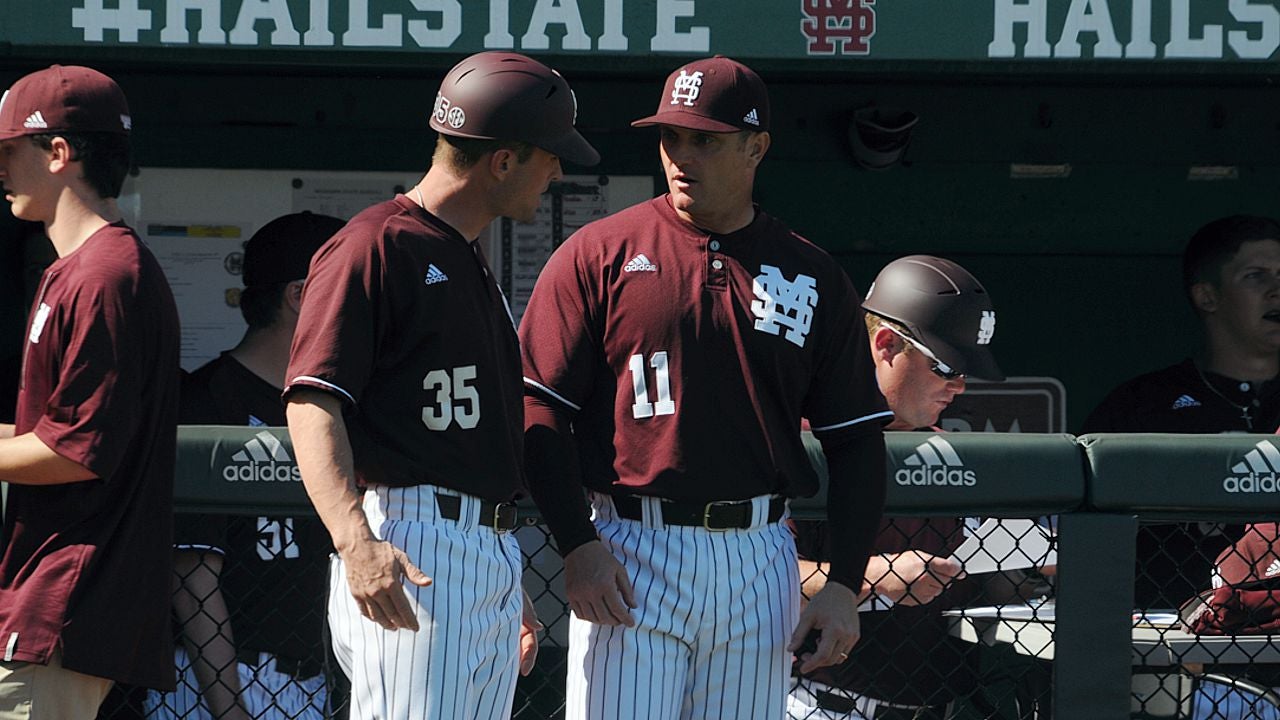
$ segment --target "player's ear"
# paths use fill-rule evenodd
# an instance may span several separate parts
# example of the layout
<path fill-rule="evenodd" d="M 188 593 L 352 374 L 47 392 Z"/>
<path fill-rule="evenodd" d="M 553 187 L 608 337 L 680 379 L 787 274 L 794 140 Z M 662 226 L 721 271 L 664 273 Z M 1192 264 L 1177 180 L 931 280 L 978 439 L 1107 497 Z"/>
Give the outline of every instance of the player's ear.
<path fill-rule="evenodd" d="M 49 172 L 54 173 L 59 173 L 66 169 L 72 161 L 76 160 L 73 149 L 64 137 L 56 136 L 49 141 L 49 149 L 45 151 L 48 158 L 48 164 Z"/>
<path fill-rule="evenodd" d="M 491 173 L 499 179 L 504 178 L 511 169 L 516 163 L 516 155 L 511 149 L 496 149 L 489 157 L 489 168 Z"/>
<path fill-rule="evenodd" d="M 873 356 L 876 360 L 883 362 L 890 362 L 895 356 L 901 352 L 902 341 L 895 333 L 885 327 L 879 326 L 871 336 L 871 348 Z"/>
<path fill-rule="evenodd" d="M 1216 311 L 1217 303 L 1218 302 L 1216 289 L 1211 283 L 1205 282 L 1200 282 L 1191 286 L 1190 291 L 1193 304 L 1199 312 L 1210 313 Z"/>
<path fill-rule="evenodd" d="M 301 306 L 303 289 L 305 280 L 298 280 L 287 283 L 284 295 L 284 301 L 295 314 L 299 312 Z"/>
<path fill-rule="evenodd" d="M 752 133 L 747 140 L 747 148 L 750 166 L 754 168 L 762 161 L 771 144 L 771 135 L 766 131 L 761 132 Z"/>

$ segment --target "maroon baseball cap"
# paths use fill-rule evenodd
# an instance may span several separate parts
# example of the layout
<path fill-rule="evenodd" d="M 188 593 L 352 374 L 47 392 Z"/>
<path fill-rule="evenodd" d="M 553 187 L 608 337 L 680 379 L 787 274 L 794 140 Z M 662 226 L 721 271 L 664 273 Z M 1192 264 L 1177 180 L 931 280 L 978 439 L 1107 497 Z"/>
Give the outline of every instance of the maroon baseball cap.
<path fill-rule="evenodd" d="M 131 129 L 131 117 L 125 96 L 117 84 L 106 75 L 87 67 L 54 65 L 46 69 L 24 76 L 0 97 L 0 141 L 27 135 L 66 133 L 110 133 L 127 135 Z"/>
<path fill-rule="evenodd" d="M 768 131 L 770 119 L 770 106 L 767 90 L 763 81 L 753 70 L 735 60 L 719 55 L 694 61 L 679 68 L 668 77 L 656 112 L 652 115 L 632 122 L 632 127 L 644 127 L 661 124 L 709 132 Z"/>

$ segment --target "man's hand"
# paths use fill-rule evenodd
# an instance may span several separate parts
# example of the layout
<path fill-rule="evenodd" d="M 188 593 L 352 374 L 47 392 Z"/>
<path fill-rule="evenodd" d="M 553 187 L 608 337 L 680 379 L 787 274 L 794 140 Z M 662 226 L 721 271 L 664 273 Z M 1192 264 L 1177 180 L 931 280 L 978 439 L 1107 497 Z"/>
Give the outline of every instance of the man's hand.
<path fill-rule="evenodd" d="M 532 600 L 522 588 L 523 609 L 519 641 L 519 671 L 521 676 L 528 676 L 534 667 L 538 650 L 539 639 L 537 634 L 545 628 L 538 620 Z"/>
<path fill-rule="evenodd" d="M 431 584 L 431 579 L 411 562 L 403 551 L 387 542 L 370 539 L 357 542 L 342 554 L 351 593 L 363 616 L 372 620 L 387 630 L 407 629 L 417 631 L 420 627 L 401 580 L 401 576 L 418 586 L 425 587 Z"/>
<path fill-rule="evenodd" d="M 632 586 L 624 568 L 599 541 L 595 540 L 582 545 L 570 552 L 565 558 L 566 595 L 571 609 L 580 619 L 603 625 L 634 627 L 635 621 L 629 610 L 637 607 Z"/>
<path fill-rule="evenodd" d="M 874 592 L 904 606 L 924 605 L 936 599 L 949 585 L 952 581 L 963 577 L 964 573 L 959 561 L 949 557 L 943 557 L 916 550 L 910 550 L 905 552 L 871 556 L 865 575 Z"/>
<path fill-rule="evenodd" d="M 857 610 L 858 601 L 854 591 L 838 582 L 828 582 L 809 602 L 802 613 L 787 650 L 793 653 L 798 652 L 811 630 L 819 630 L 821 634 L 816 650 L 800 656 L 802 673 L 808 673 L 819 668 L 843 662 L 860 638 L 860 623 Z"/>

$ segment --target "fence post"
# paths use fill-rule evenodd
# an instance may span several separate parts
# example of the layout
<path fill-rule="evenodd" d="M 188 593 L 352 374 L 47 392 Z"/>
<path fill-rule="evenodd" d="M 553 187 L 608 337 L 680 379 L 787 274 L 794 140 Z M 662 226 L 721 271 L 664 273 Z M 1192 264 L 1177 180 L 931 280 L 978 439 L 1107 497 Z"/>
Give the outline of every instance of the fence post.
<path fill-rule="evenodd" d="M 1053 672 L 1053 703 L 1055 720 L 1121 720 L 1129 718 L 1132 659 L 1132 619 L 1137 518 L 1131 515 L 1088 513 L 1070 513 L 1059 516 L 1058 582 L 1055 612 L 1055 656 Z"/>

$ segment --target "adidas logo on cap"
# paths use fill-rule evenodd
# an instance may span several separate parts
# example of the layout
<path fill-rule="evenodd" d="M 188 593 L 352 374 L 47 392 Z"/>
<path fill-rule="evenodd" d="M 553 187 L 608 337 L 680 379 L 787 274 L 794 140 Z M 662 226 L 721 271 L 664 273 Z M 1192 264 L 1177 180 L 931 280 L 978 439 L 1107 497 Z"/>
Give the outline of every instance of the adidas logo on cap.
<path fill-rule="evenodd" d="M 425 284 L 428 285 L 444 282 L 448 280 L 448 276 L 436 266 L 433 264 L 429 264 L 428 272 L 425 277 Z"/>
<path fill-rule="evenodd" d="M 743 122 L 753 125 L 758 126 L 760 125 L 759 117 L 755 108 L 752 108 L 743 118 Z"/>
<path fill-rule="evenodd" d="M 936 434 L 915 448 L 914 452 L 902 461 L 907 467 L 898 469 L 893 476 L 898 485 L 909 486 L 974 486 L 976 482 L 976 472 L 966 469 L 963 462 L 952 445 Z"/>
<path fill-rule="evenodd" d="M 1231 493 L 1267 493 L 1276 492 L 1280 487 L 1277 477 L 1280 472 L 1280 452 L 1270 441 L 1262 440 L 1257 443 L 1254 448 L 1247 452 L 1243 460 L 1230 468 L 1233 474 L 1223 479 L 1222 484 L 1224 491 Z"/>
<path fill-rule="evenodd" d="M 47 129 L 48 125 L 41 112 L 38 110 L 29 116 L 24 120 L 23 127 L 30 129 Z"/>
<path fill-rule="evenodd" d="M 283 445 L 272 433 L 264 430 L 258 433 L 244 444 L 243 448 L 230 457 L 234 464 L 225 465 L 221 473 L 227 482 L 301 482 L 300 470 Z"/>
<path fill-rule="evenodd" d="M 1185 393 L 1175 400 L 1171 407 L 1174 410 L 1195 407 L 1199 407 L 1203 404 Z"/>
<path fill-rule="evenodd" d="M 1280 559 L 1273 559 L 1264 574 L 1264 577 L 1271 577 L 1280 574 Z"/>
<path fill-rule="evenodd" d="M 655 272 L 658 270 L 657 266 L 650 261 L 645 254 L 641 253 L 636 256 L 627 263 L 624 267 L 624 272 L 635 272 L 640 271 Z"/>

